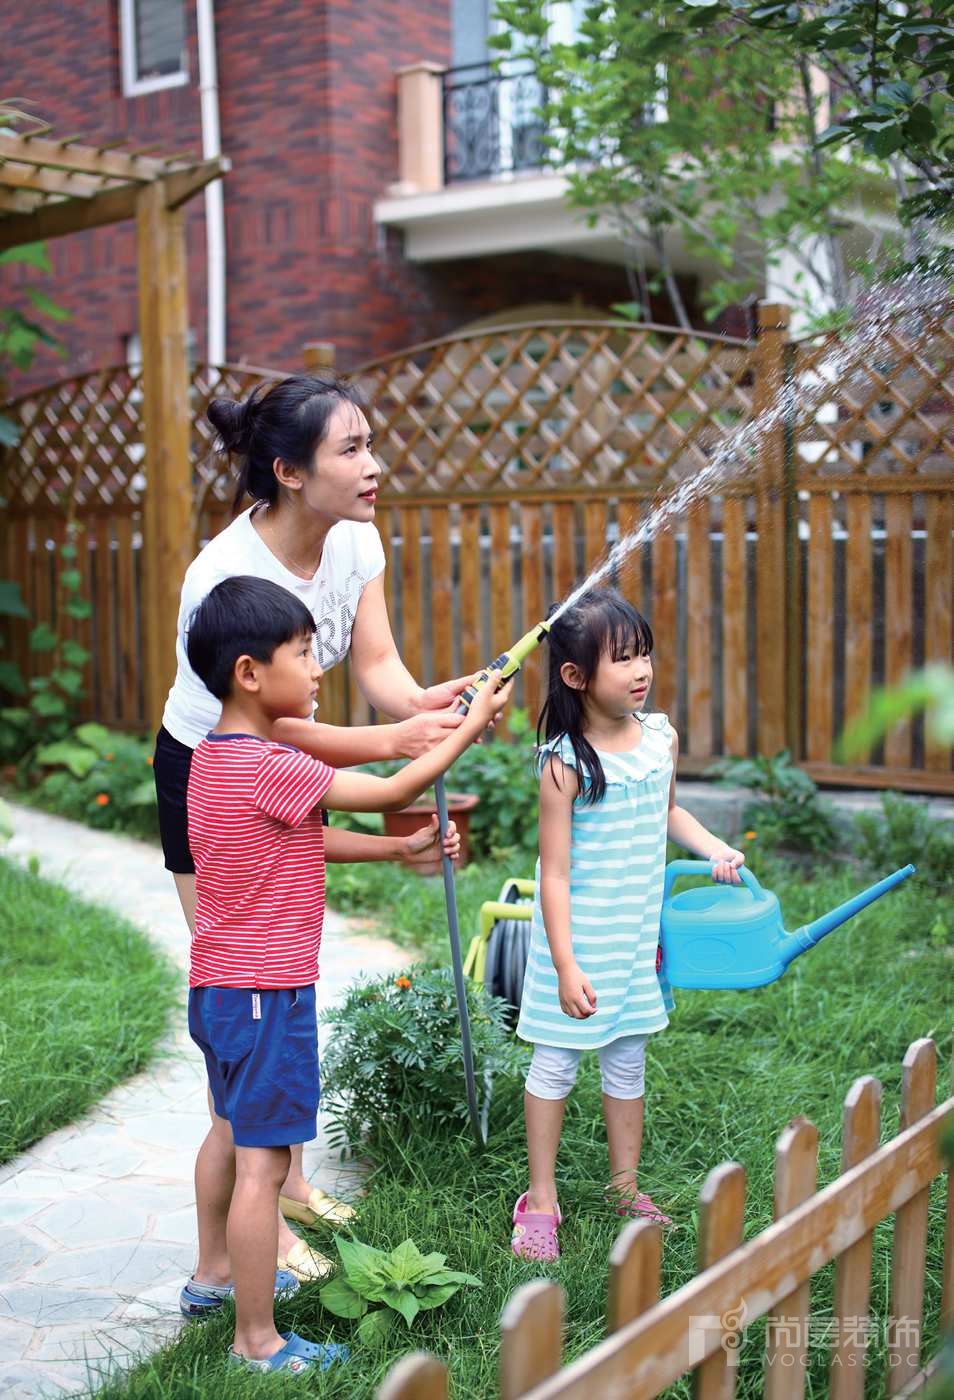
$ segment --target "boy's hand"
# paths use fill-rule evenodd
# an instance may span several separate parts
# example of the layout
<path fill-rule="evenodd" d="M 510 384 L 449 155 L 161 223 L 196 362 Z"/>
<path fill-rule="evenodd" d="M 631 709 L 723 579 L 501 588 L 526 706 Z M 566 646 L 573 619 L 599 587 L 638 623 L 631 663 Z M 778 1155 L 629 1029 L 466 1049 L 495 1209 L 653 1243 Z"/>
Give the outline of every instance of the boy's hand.
<path fill-rule="evenodd" d="M 427 752 L 438 744 L 460 725 L 464 717 L 453 709 L 424 711 L 408 719 L 399 722 L 394 727 L 397 742 L 395 757 L 414 759 Z"/>
<path fill-rule="evenodd" d="M 431 817 L 430 824 L 420 829 L 403 839 L 400 859 L 403 864 L 411 867 L 432 861 L 440 848 L 439 818 L 436 814 Z M 454 862 L 460 858 L 461 839 L 454 822 L 450 820 L 443 844 L 443 850 Z"/>
<path fill-rule="evenodd" d="M 597 1000 L 596 995 L 589 981 L 577 964 L 574 963 L 558 974 L 559 979 L 558 988 L 561 1010 L 567 1015 L 575 1019 L 585 1019 L 595 1013 Z"/>
<path fill-rule="evenodd" d="M 467 718 L 476 723 L 481 731 L 490 725 L 502 711 L 512 695 L 513 677 L 499 689 L 495 689 L 495 678 L 492 676 L 481 688 L 470 705 Z"/>
<path fill-rule="evenodd" d="M 738 868 L 745 863 L 745 854 L 722 843 L 709 857 L 713 880 L 724 883 L 741 884 Z"/>

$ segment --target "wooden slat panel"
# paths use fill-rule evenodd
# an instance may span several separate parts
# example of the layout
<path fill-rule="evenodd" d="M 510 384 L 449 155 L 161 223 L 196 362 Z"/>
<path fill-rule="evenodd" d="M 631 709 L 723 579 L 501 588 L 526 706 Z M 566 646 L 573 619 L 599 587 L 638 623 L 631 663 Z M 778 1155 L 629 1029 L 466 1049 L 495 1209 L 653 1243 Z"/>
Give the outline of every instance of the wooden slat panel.
<path fill-rule="evenodd" d="M 926 533 L 925 598 L 925 662 L 935 661 L 950 665 L 952 660 L 952 591 L 954 584 L 952 569 L 952 497 L 932 495 L 925 498 Z M 951 764 L 951 752 L 949 747 L 938 743 L 925 734 L 925 765 L 929 770 L 949 772 Z"/>
<path fill-rule="evenodd" d="M 607 1315 L 607 1331 L 612 1332 L 631 1321 L 656 1303 L 659 1297 L 662 1247 L 662 1231 L 660 1226 L 647 1220 L 635 1220 L 629 1222 L 620 1233 L 612 1249 L 609 1260 L 609 1281 Z"/>
<path fill-rule="evenodd" d="M 459 563 L 462 667 L 463 673 L 472 673 L 491 660 L 490 656 L 483 656 L 480 623 L 480 518 L 478 506 L 463 505 L 460 512 L 460 559 Z"/>
<path fill-rule="evenodd" d="M 505 503 L 493 503 L 490 508 L 491 552 L 490 556 L 491 614 L 491 647 L 494 657 L 502 653 L 514 641 L 512 615 L 512 568 L 510 538 L 510 505 Z"/>
<path fill-rule="evenodd" d="M 606 553 L 607 512 L 607 501 L 585 501 L 583 508 L 584 550 L 584 565 L 588 574 Z"/>
<path fill-rule="evenodd" d="M 747 698 L 746 565 L 746 501 L 736 497 L 725 497 L 723 503 L 722 584 L 722 672 L 723 704 L 723 752 L 744 757 L 748 748 Z"/>
<path fill-rule="evenodd" d="M 784 543 L 782 507 L 779 501 L 770 496 L 760 496 L 757 503 L 756 602 L 756 646 L 758 713 L 758 749 L 762 754 L 774 754 L 784 746 L 786 736 L 785 713 L 785 648 Z"/>
<path fill-rule="evenodd" d="M 536 623 L 544 619 L 542 526 L 542 505 L 535 504 L 520 506 L 521 534 L 521 576 L 523 599 L 522 633 L 526 631 Z M 523 667 L 523 701 L 532 723 L 536 722 L 545 689 L 545 679 L 547 672 L 547 650 L 545 644 L 530 657 Z"/>
<path fill-rule="evenodd" d="M 833 577 L 832 502 L 829 495 L 812 495 L 809 505 L 810 542 L 808 554 L 807 627 L 809 642 L 807 650 L 808 679 L 807 684 L 806 753 L 809 760 L 824 762 L 830 761 L 834 736 L 833 705 L 834 616 L 833 607 Z"/>
<path fill-rule="evenodd" d="M 912 501 L 910 497 L 894 496 L 884 499 L 885 521 L 884 585 L 885 607 L 885 683 L 891 686 L 898 685 L 911 667 L 912 657 L 913 584 L 912 561 Z M 885 765 L 892 767 L 909 767 L 911 763 L 911 726 L 909 720 L 899 720 L 887 733 L 884 740 Z"/>
<path fill-rule="evenodd" d="M 554 579 L 557 598 L 562 600 L 571 590 L 577 581 L 576 576 L 574 541 L 574 521 L 575 507 L 569 503 L 557 503 L 553 507 L 554 563 Z"/>
<path fill-rule="evenodd" d="M 54 609 L 52 575 L 54 566 L 54 558 L 47 547 L 51 522 L 47 520 L 37 521 L 35 529 L 35 544 L 33 564 L 33 595 L 29 604 L 32 627 L 43 623 L 53 625 Z M 32 653 L 30 669 L 31 675 L 47 675 L 50 670 L 50 652 Z"/>
<path fill-rule="evenodd" d="M 744 1169 L 737 1163 L 725 1163 L 710 1172 L 700 1194 L 700 1212 L 698 1254 L 698 1269 L 700 1273 L 734 1251 L 742 1241 L 746 1183 Z M 713 1354 L 696 1369 L 693 1380 L 693 1394 L 696 1400 L 730 1400 L 735 1393 L 737 1369 L 726 1348 Z M 743 1301 L 740 1297 L 738 1313 Z"/>
<path fill-rule="evenodd" d="M 863 1400 L 865 1381 L 865 1355 L 867 1335 L 863 1324 L 868 1314 L 871 1278 L 872 1236 L 870 1232 L 840 1255 L 836 1264 L 833 1314 L 835 1327 L 832 1359 L 829 1374 L 830 1400 Z M 849 1170 L 877 1149 L 880 1138 L 881 1087 L 877 1079 L 867 1076 L 856 1080 L 845 1100 L 843 1123 L 842 1173 Z"/>
<path fill-rule="evenodd" d="M 920 1340 L 922 1329 L 930 1188 L 926 1187 L 899 1208 L 896 1214 L 893 1239 L 888 1344 L 889 1356 L 887 1394 L 897 1395 L 920 1370 Z M 904 1057 L 900 1131 L 913 1126 L 934 1110 L 936 1090 L 936 1049 L 933 1041 L 925 1038 L 912 1043 Z"/>
<path fill-rule="evenodd" d="M 711 610 L 711 566 L 709 532 L 710 503 L 706 500 L 690 509 L 687 522 L 687 565 L 688 697 L 690 724 L 687 747 L 694 756 L 711 756 L 713 749 Z"/>
<path fill-rule="evenodd" d="M 432 671 L 435 682 L 454 677 L 453 581 L 449 529 L 450 525 L 448 508 L 442 507 L 430 507 L 428 512 L 431 541 L 431 579 L 432 587 L 430 603 L 433 646 Z"/>
<path fill-rule="evenodd" d="M 653 709 L 667 714 L 675 724 L 676 718 L 675 707 L 678 664 L 676 589 L 676 544 L 674 534 L 667 530 L 654 538 L 652 549 L 652 585 L 653 591 L 651 617 L 656 657 L 654 665 Z"/>
<path fill-rule="evenodd" d="M 853 493 L 846 498 L 846 586 L 845 689 L 845 725 L 866 713 L 870 701 L 872 658 L 872 587 L 871 502 L 869 497 Z"/>
<path fill-rule="evenodd" d="M 504 1309 L 501 1317 L 500 1400 L 519 1400 L 528 1390 L 546 1380 L 559 1370 L 561 1361 L 564 1294 L 558 1284 L 542 1280 L 523 1285 L 513 1294 Z"/>
<path fill-rule="evenodd" d="M 4 530 L 5 542 L 5 577 L 19 583 L 25 606 L 30 607 L 30 579 L 32 567 L 28 525 L 27 521 L 7 522 Z M 30 618 L 8 618 L 6 635 L 9 639 L 9 660 L 18 667 L 25 683 L 30 673 L 31 660 L 28 645 L 29 631 L 32 623 Z M 15 697 L 15 702 L 23 697 Z"/>
<path fill-rule="evenodd" d="M 136 604 L 135 565 L 133 545 L 133 520 L 127 516 L 116 520 L 116 609 L 119 653 L 117 658 L 118 688 L 116 714 L 110 721 L 122 727 L 135 727 L 138 719 L 137 677 L 139 662 L 136 645 Z"/>
<path fill-rule="evenodd" d="M 434 1357 L 422 1352 L 415 1352 L 401 1359 L 389 1371 L 377 1395 L 377 1400 L 447 1400 L 449 1379 L 445 1366 Z"/>
<path fill-rule="evenodd" d="M 421 516 L 419 507 L 402 507 L 400 511 L 402 540 L 401 563 L 403 637 L 402 659 L 413 677 L 419 682 L 422 674 L 422 639 L 423 635 L 422 592 Z"/>
<path fill-rule="evenodd" d="M 768 1315 L 765 1352 L 765 1395 L 768 1400 L 802 1400 L 805 1388 L 810 1304 L 810 1281 L 804 1281 Z M 774 1218 L 778 1221 L 812 1196 L 816 1190 L 819 1134 L 815 1124 L 801 1117 L 789 1125 L 777 1141 L 775 1165 Z"/>
<path fill-rule="evenodd" d="M 76 620 L 74 638 L 90 655 L 82 669 L 84 694 L 81 710 L 84 717 L 95 718 L 96 710 L 93 701 L 94 688 L 98 682 L 92 663 L 93 629 L 96 622 L 92 612 L 89 617 Z M 76 549 L 76 567 L 81 577 L 79 597 L 92 607 L 92 579 L 94 562 L 91 537 L 93 521 L 85 525 L 81 525 L 75 530 L 73 543 Z"/>
<path fill-rule="evenodd" d="M 635 549 L 625 556 L 619 568 L 619 589 L 640 611 L 644 611 L 642 596 L 641 571 L 642 549 Z M 640 518 L 640 503 L 634 498 L 630 497 L 619 500 L 617 516 L 618 520 L 619 536 L 621 540 L 632 534 L 637 528 Z"/>

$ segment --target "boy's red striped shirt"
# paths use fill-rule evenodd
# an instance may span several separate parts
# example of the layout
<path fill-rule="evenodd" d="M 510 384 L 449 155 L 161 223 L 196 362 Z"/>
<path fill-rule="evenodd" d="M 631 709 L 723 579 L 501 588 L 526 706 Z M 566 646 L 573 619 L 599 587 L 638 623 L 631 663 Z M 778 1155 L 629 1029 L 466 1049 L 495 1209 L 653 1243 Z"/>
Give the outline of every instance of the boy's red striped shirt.
<path fill-rule="evenodd" d="M 196 868 L 196 917 L 191 949 L 190 986 L 285 988 L 307 985 L 318 979 L 318 955 L 324 911 L 325 875 L 324 843 L 320 802 L 334 778 L 334 769 L 294 748 L 242 734 L 209 734 L 194 750 L 187 792 L 189 842 Z"/>

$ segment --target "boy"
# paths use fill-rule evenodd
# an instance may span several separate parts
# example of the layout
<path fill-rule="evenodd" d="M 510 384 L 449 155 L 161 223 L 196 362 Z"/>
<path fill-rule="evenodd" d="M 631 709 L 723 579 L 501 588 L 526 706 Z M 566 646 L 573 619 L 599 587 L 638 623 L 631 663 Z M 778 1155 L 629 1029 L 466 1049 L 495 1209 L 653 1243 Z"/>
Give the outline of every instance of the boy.
<path fill-rule="evenodd" d="M 347 1348 L 318 1345 L 274 1328 L 273 1294 L 285 1281 L 275 1275 L 278 1193 L 288 1168 L 290 1144 L 314 1139 L 319 1092 L 315 990 L 324 903 L 324 858 L 321 807 L 357 812 L 399 809 L 420 795 L 486 727 L 507 701 L 509 690 L 479 692 L 466 718 L 444 741 L 388 779 L 341 771 L 271 738 L 276 720 L 311 716 L 322 672 L 312 653 L 313 618 L 300 599 L 273 582 L 242 575 L 222 581 L 206 596 L 191 618 L 187 646 L 190 664 L 222 706 L 220 723 L 195 749 L 188 786 L 188 824 L 197 877 L 196 919 L 190 960 L 189 1032 L 205 1054 L 214 1105 L 213 1126 L 199 1151 L 196 1168 L 199 1257 L 191 1288 L 234 1288 L 236 1321 L 231 1363 L 256 1371 L 323 1369 L 347 1356 Z"/>

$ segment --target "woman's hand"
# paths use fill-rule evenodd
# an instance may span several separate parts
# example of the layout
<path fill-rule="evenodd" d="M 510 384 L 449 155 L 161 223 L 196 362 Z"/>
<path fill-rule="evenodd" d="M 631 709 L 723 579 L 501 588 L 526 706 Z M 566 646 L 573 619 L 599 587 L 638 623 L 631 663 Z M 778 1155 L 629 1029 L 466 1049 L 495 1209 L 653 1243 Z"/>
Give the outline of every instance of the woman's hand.
<path fill-rule="evenodd" d="M 423 712 L 394 725 L 396 744 L 394 756 L 414 759 L 427 752 L 438 744 L 460 725 L 464 717 L 451 709 L 440 711 Z"/>
<path fill-rule="evenodd" d="M 558 973 L 559 981 L 558 985 L 560 1006 L 563 1013 L 575 1019 L 585 1019 L 594 1014 L 597 1008 L 597 998 L 591 984 L 578 965 L 574 962 Z"/>
<path fill-rule="evenodd" d="M 418 702 L 418 710 L 424 712 L 438 710 L 456 706 L 461 694 L 477 677 L 478 673 L 437 684 L 422 690 Z"/>
<path fill-rule="evenodd" d="M 439 817 L 435 814 L 430 818 L 430 823 L 403 839 L 400 857 L 401 862 L 410 867 L 431 862 L 440 851 Z M 443 850 L 454 862 L 460 858 L 461 839 L 454 822 L 450 820 L 443 844 Z"/>
<path fill-rule="evenodd" d="M 721 843 L 708 857 L 712 867 L 711 871 L 713 880 L 724 883 L 741 884 L 738 868 L 744 864 L 745 860 L 744 853 Z"/>

